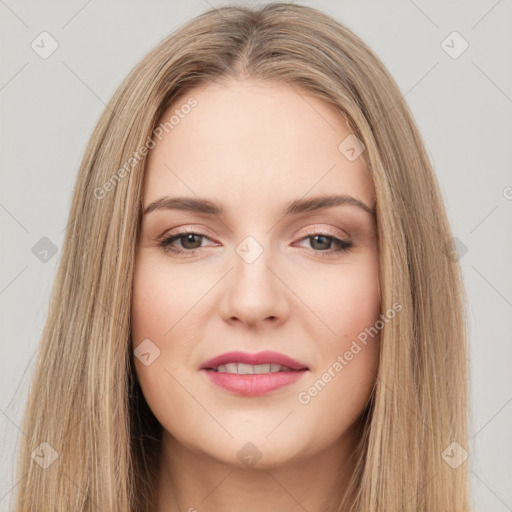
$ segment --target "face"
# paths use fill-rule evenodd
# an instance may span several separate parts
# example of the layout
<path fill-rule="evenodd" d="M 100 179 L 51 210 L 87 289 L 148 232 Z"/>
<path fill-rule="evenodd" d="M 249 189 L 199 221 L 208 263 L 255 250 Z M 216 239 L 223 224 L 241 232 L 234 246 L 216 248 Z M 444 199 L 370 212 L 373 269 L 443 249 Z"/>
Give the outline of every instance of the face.
<path fill-rule="evenodd" d="M 244 464 L 244 454 L 259 457 L 259 467 L 271 467 L 311 456 L 348 442 L 355 423 L 363 411 L 373 387 L 378 362 L 379 338 L 362 334 L 380 318 L 378 252 L 375 217 L 365 209 L 375 207 L 374 187 L 361 155 L 347 148 L 351 139 L 341 144 L 351 133 L 342 117 L 329 106 L 302 90 L 275 83 L 262 84 L 233 81 L 198 87 L 168 108 L 160 121 L 165 122 L 174 115 L 172 129 L 160 130 L 148 157 L 144 188 L 144 207 L 151 209 L 144 215 L 137 247 L 132 306 L 132 338 L 137 375 L 147 403 L 163 427 L 165 436 L 181 447 L 228 464 Z M 204 369 L 210 359 L 232 351 L 245 352 L 231 357 L 231 361 L 258 364 Z M 293 359 L 301 369 L 291 371 L 279 354 Z M 309 201 L 326 196 L 343 196 L 330 203 Z M 273 351 L 259 360 L 250 357 L 265 351 Z M 164 201 L 183 197 L 192 201 Z"/>

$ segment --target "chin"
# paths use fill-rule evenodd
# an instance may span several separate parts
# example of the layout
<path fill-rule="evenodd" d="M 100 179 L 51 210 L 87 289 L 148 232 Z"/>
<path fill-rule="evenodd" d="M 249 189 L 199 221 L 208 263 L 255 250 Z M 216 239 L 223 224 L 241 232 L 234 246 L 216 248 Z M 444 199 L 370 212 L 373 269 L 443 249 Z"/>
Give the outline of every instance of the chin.
<path fill-rule="evenodd" d="M 204 452 L 221 463 L 236 467 L 237 469 L 268 470 L 279 468 L 300 460 L 304 454 L 304 450 L 309 443 L 303 439 L 297 439 L 282 430 L 279 435 L 275 433 L 266 438 L 270 430 L 266 429 L 262 432 L 252 431 L 238 432 L 231 430 L 234 438 L 221 445 L 217 444 L 215 447 L 210 444 L 204 447 Z M 304 449 L 299 448 L 303 442 Z M 211 443 L 211 437 L 208 442 Z"/>

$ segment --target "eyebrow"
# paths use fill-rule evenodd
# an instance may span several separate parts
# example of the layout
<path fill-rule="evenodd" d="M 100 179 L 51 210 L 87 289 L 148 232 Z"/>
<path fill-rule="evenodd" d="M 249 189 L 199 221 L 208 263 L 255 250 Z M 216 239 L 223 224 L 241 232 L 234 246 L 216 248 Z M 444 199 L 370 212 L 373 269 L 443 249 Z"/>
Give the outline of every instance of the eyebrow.
<path fill-rule="evenodd" d="M 364 202 L 349 195 L 326 195 L 303 199 L 296 199 L 289 202 L 283 207 L 282 216 L 295 215 L 301 213 L 325 209 L 337 206 L 348 205 L 354 206 L 359 208 L 373 216 L 375 215 L 375 210 L 366 205 Z M 223 216 L 225 212 L 222 205 L 212 200 L 202 198 L 182 197 L 173 197 L 165 196 L 150 203 L 144 210 L 143 216 L 157 210 L 172 210 L 174 209 L 188 211 L 218 216 Z"/>

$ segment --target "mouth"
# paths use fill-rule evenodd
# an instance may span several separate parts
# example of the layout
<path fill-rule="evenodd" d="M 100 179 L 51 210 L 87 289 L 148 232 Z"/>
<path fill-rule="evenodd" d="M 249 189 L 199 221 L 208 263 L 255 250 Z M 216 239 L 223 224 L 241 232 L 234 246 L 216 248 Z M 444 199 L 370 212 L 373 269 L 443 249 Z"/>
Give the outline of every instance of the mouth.
<path fill-rule="evenodd" d="M 294 369 L 274 363 L 253 365 L 234 362 L 220 365 L 215 368 L 206 368 L 207 370 L 211 370 L 217 372 L 221 372 L 231 374 L 248 375 L 284 372 L 302 371 L 298 369 Z"/>
<path fill-rule="evenodd" d="M 209 382 L 231 393 L 244 396 L 260 396 L 296 382 L 304 376 L 309 370 L 307 366 L 285 355 L 270 351 L 266 351 L 255 354 L 240 352 L 232 352 L 223 354 L 203 363 L 199 371 L 207 377 Z"/>
<path fill-rule="evenodd" d="M 251 374 L 274 373 L 284 371 L 305 370 L 309 369 L 306 365 L 290 357 L 280 353 L 272 351 L 264 351 L 257 353 L 252 353 L 240 351 L 234 351 L 219 355 L 205 362 L 201 365 L 200 369 L 205 369 L 228 373 Z"/>

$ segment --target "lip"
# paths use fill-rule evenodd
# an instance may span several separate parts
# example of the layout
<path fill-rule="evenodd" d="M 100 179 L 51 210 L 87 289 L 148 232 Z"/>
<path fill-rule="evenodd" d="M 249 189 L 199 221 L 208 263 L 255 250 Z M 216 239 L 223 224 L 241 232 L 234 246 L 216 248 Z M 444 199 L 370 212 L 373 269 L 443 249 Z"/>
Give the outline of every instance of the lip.
<path fill-rule="evenodd" d="M 239 351 L 232 351 L 217 356 L 203 363 L 200 368 L 206 370 L 212 369 L 212 370 L 221 365 L 236 362 L 253 365 L 266 364 L 278 364 L 289 368 L 292 370 L 308 370 L 307 365 L 295 360 L 290 357 L 280 353 L 272 351 L 264 351 L 256 353 L 251 353 Z M 281 374 L 285 372 L 277 372 Z"/>
<path fill-rule="evenodd" d="M 283 387 L 294 383 L 303 377 L 309 370 L 302 370 L 261 374 L 250 374 L 246 375 L 240 374 L 231 374 L 224 372 L 217 372 L 211 369 L 200 369 L 201 373 L 205 375 L 211 383 L 232 393 L 244 396 L 261 396 Z"/>
<path fill-rule="evenodd" d="M 203 363 L 200 368 L 201 373 L 205 375 L 211 383 L 232 393 L 244 396 L 260 396 L 294 383 L 305 375 L 309 368 L 304 364 L 288 356 L 272 351 L 265 351 L 253 354 L 248 352 L 234 351 L 219 355 Z M 214 370 L 218 366 L 235 362 L 253 365 L 266 364 L 277 364 L 288 368 L 294 371 L 282 371 L 273 373 L 255 374 L 232 374 L 225 372 L 218 372 Z"/>

